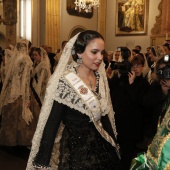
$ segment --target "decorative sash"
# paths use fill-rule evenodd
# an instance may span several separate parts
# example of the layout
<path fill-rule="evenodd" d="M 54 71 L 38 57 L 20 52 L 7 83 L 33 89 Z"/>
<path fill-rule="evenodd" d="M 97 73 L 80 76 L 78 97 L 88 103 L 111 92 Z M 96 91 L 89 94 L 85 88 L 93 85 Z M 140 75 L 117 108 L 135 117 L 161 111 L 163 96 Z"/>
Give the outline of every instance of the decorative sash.
<path fill-rule="evenodd" d="M 101 110 L 99 106 L 100 106 L 100 104 L 96 97 L 93 93 L 87 86 L 75 73 L 71 72 L 65 75 L 65 77 L 66 79 L 69 83 L 74 89 L 76 92 L 81 98 L 88 107 L 93 114 L 91 118 L 91 121 L 94 116 L 95 121 L 96 121 L 100 120 L 101 116 Z"/>
<path fill-rule="evenodd" d="M 110 135 L 103 129 L 102 124 L 100 121 L 102 112 L 100 107 L 100 103 L 99 101 L 94 94 L 87 86 L 75 73 L 71 72 L 70 72 L 64 76 L 68 82 L 84 102 L 88 108 L 91 114 L 91 116 L 90 118 L 93 122 L 96 128 L 105 140 L 107 140 L 111 145 L 115 147 L 118 156 L 120 159 L 119 148 L 114 141 Z"/>

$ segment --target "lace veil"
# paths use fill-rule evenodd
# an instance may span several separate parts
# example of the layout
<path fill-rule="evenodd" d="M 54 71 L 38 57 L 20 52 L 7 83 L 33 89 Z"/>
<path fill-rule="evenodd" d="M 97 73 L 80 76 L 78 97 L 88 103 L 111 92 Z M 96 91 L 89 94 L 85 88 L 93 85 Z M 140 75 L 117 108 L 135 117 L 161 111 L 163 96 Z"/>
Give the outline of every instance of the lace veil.
<path fill-rule="evenodd" d="M 121 57 L 121 52 L 117 50 L 116 49 L 113 53 L 113 57 L 112 61 L 116 61 L 115 57 L 116 58 L 115 54 L 117 53 L 115 52 L 119 52 L 120 53 L 119 57 L 118 62 L 122 62 L 123 60 L 122 55 Z"/>
<path fill-rule="evenodd" d="M 50 66 L 50 62 L 47 52 L 41 47 L 40 46 L 41 51 L 41 55 L 42 57 L 41 62 L 44 62 L 45 63 L 48 75 L 49 78 L 51 75 L 50 68 L 51 64 Z"/>
<path fill-rule="evenodd" d="M 39 64 L 35 67 L 34 68 L 33 72 L 32 77 L 34 77 L 36 73 L 38 76 L 38 81 L 33 80 L 33 86 L 41 101 L 42 103 L 43 101 L 43 100 L 45 92 L 46 86 L 48 82 L 49 78 L 51 75 L 50 67 L 50 63 L 49 58 L 46 51 L 41 47 L 37 49 L 39 49 L 40 49 L 40 51 L 38 50 L 38 54 L 40 52 L 41 60 Z"/>
<path fill-rule="evenodd" d="M 29 123 L 30 122 L 32 118 L 32 114 L 26 104 L 27 102 L 28 104 L 30 96 L 29 89 L 30 75 L 32 68 L 32 62 L 28 54 L 28 47 L 29 41 L 22 39 L 17 42 L 17 43 L 7 64 L 6 73 L 5 79 L 3 85 L 0 98 L 0 110 L 6 105 L 15 102 L 21 95 L 22 99 L 22 116 L 28 125 Z"/>
<path fill-rule="evenodd" d="M 38 150 L 42 136 L 43 130 L 49 116 L 52 106 L 53 102 L 56 98 L 55 94 L 59 83 L 59 79 L 60 79 L 67 68 L 74 63 L 73 59 L 71 54 L 75 51 L 73 51 L 73 46 L 79 34 L 78 32 L 78 34 L 68 41 L 63 51 L 56 69 L 50 78 L 47 86 L 46 93 L 39 118 L 38 125 L 37 123 L 37 128 L 32 141 L 32 146 L 30 155 L 27 166 L 27 170 L 35 170 L 35 169 L 32 164 L 32 162 Z M 103 109 L 103 115 L 108 114 L 110 120 L 116 137 L 117 134 L 114 119 L 114 113 L 112 108 L 109 90 L 108 83 L 105 84 L 107 84 L 105 87 L 104 83 L 101 83 L 100 88 L 99 86 L 99 91 L 108 92 L 105 94 L 101 94 L 101 96 L 104 95 L 105 97 L 101 103 L 102 104 L 101 108 Z M 98 72 L 102 78 L 102 82 L 107 82 L 107 79 L 104 64 L 101 64 L 99 68 Z M 102 108 L 108 108 L 105 110 Z"/>
<path fill-rule="evenodd" d="M 161 57 L 164 56 L 164 50 L 162 45 L 156 45 L 158 46 L 153 46 L 151 47 L 155 53 L 156 55 L 155 56 L 157 60 Z M 152 73 L 151 69 L 148 73 L 148 80 L 151 84 L 152 82 L 157 80 L 157 76 L 155 71 L 154 71 L 152 75 Z M 156 63 L 155 61 L 151 66 L 152 69 L 155 70 Z"/>

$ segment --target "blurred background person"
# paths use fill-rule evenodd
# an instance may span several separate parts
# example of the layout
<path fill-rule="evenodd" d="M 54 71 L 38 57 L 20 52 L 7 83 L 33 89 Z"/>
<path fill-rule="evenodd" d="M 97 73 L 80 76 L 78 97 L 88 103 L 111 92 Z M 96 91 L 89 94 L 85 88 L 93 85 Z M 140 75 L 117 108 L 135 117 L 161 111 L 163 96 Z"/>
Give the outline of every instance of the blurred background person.
<path fill-rule="evenodd" d="M 144 63 L 144 59 L 140 56 L 136 56 L 129 62 L 126 55 L 126 62 L 118 64 L 118 75 L 114 74 L 114 76 L 109 80 L 109 84 L 111 97 L 112 102 L 115 113 L 115 120 L 117 128 L 118 134 L 118 141 L 120 145 L 121 151 L 121 160 L 125 170 L 129 170 L 132 158 L 135 157 L 138 152 L 137 149 L 136 144 L 143 139 L 144 127 L 144 113 L 146 112 L 145 108 L 142 104 L 142 99 L 144 95 L 149 89 L 149 84 L 142 74 Z M 122 57 L 124 57 L 123 54 L 128 54 L 130 59 L 130 50 L 126 49 L 127 51 L 122 51 Z M 112 70 L 114 68 L 111 64 Z"/>
<path fill-rule="evenodd" d="M 33 64 L 28 54 L 32 43 L 26 40 L 22 39 L 17 42 L 11 58 L 10 59 L 6 75 L 4 81 L 0 97 L 0 112 L 2 115 L 1 125 L 0 132 L 0 145 L 11 146 L 30 146 L 33 135 L 37 124 L 37 120 L 35 120 L 33 115 L 29 108 L 30 106 L 30 78 L 32 70 L 32 66 Z"/>
<path fill-rule="evenodd" d="M 169 43 L 165 43 L 163 44 L 164 54 L 168 54 L 169 56 L 170 52 L 170 44 Z"/>
<path fill-rule="evenodd" d="M 142 48 L 140 45 L 136 45 L 135 48 L 135 49 L 139 51 L 139 54 L 141 52 Z"/>
<path fill-rule="evenodd" d="M 152 73 L 154 72 L 154 68 L 156 64 L 156 61 L 161 57 L 164 55 L 164 50 L 162 46 L 160 45 L 156 46 L 152 46 L 150 50 L 150 53 L 149 57 L 150 57 L 152 62 L 154 63 L 152 64 L 147 76 L 147 79 L 150 84 L 154 81 L 155 78 L 151 75 L 155 75 Z"/>
<path fill-rule="evenodd" d="M 139 56 L 143 58 L 144 60 L 144 64 L 142 73 L 143 75 L 143 77 L 147 77 L 148 73 L 150 69 L 148 65 L 148 63 L 146 57 L 143 53 L 138 53 L 137 56 Z"/>
<path fill-rule="evenodd" d="M 148 143 L 148 148 L 145 155 L 143 154 L 139 154 L 138 157 L 133 160 L 131 170 L 142 169 L 153 169 L 153 170 L 158 169 L 169 169 L 170 159 L 170 154 L 169 149 L 170 145 L 169 140 L 170 142 L 170 130 L 169 126 L 170 116 L 170 56 L 168 55 L 169 56 L 164 56 L 158 59 L 157 63 L 156 64 L 154 73 L 156 74 L 156 77 L 161 86 L 162 90 L 162 91 L 166 97 L 162 105 L 162 109 L 160 110 L 159 111 L 158 118 L 159 116 L 159 122 L 157 119 L 157 129 L 153 138 L 149 144 Z M 141 161 L 144 157 L 145 161 Z M 138 159 L 138 162 L 134 161 Z M 156 92 L 159 93 L 159 92 L 160 91 Z"/>
<path fill-rule="evenodd" d="M 52 75 L 53 71 L 53 68 L 55 63 L 55 59 L 54 58 L 56 54 L 53 52 L 52 53 L 52 48 L 45 44 L 44 43 L 41 47 L 45 50 L 48 56 L 50 63 L 50 70 Z"/>
<path fill-rule="evenodd" d="M 63 50 L 68 41 L 66 41 L 66 40 L 62 42 L 61 46 L 61 50 L 59 49 L 58 49 L 56 54 L 54 58 L 55 60 L 53 70 L 54 71 L 59 61 Z"/>
<path fill-rule="evenodd" d="M 109 61 L 109 65 L 106 71 L 107 77 L 109 78 L 113 77 L 113 76 L 116 71 L 117 70 L 112 70 L 110 67 L 110 65 L 112 61 L 117 62 L 121 62 L 122 60 L 121 51 L 118 50 L 120 49 L 116 49 L 113 53 L 113 55 L 112 60 Z"/>
<path fill-rule="evenodd" d="M 51 75 L 50 66 L 50 62 L 47 54 L 45 50 L 41 47 L 35 47 L 32 52 L 33 60 L 34 61 L 32 74 L 31 75 L 31 80 L 30 84 L 31 90 L 31 96 L 30 109 L 34 115 L 35 118 L 38 119 L 40 111 L 44 98 L 47 84 L 49 79 Z"/>
<path fill-rule="evenodd" d="M 33 50 L 33 58 L 34 60 L 33 69 L 31 81 L 31 86 L 35 96 L 37 100 L 37 101 L 41 102 L 38 104 L 41 106 L 44 99 L 46 87 L 49 79 L 51 75 L 50 66 L 50 62 L 48 56 L 46 52 L 43 48 L 39 47 Z"/>
<path fill-rule="evenodd" d="M 148 63 L 149 68 L 151 68 L 151 66 L 153 63 L 153 61 L 151 61 L 151 57 L 150 56 L 149 58 L 150 54 L 151 47 L 147 47 L 146 52 L 144 55 L 145 55 Z"/>
<path fill-rule="evenodd" d="M 136 54 L 139 54 L 139 50 L 135 49 L 133 49 L 132 48 L 131 53 L 132 58 L 138 55 Z"/>

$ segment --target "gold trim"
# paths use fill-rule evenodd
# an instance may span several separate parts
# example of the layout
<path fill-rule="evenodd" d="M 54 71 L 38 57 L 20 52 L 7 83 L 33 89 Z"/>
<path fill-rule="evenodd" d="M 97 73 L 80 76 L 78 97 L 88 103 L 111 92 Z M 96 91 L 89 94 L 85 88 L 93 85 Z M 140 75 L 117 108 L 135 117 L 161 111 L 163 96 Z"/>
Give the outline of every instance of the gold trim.
<path fill-rule="evenodd" d="M 164 170 L 170 170 L 170 161 L 166 166 Z"/>
<path fill-rule="evenodd" d="M 155 23 L 153 28 L 151 29 L 151 33 L 152 35 L 159 34 L 160 34 L 161 30 L 162 15 L 162 1 L 161 1 L 158 6 L 159 11 L 159 15 L 157 16 L 156 17 L 156 23 Z"/>
<path fill-rule="evenodd" d="M 59 39 L 60 35 L 60 0 L 49 0 L 47 1 L 46 2 L 46 43 L 47 45 L 52 47 L 53 51 L 58 47 L 60 47 Z"/>
<path fill-rule="evenodd" d="M 158 158 L 155 158 L 150 151 L 150 146 L 149 149 L 147 154 L 149 158 L 150 158 L 154 161 L 157 166 L 161 155 L 161 152 L 165 144 L 168 140 L 170 137 L 170 132 L 167 136 L 166 134 L 166 138 L 165 136 L 164 139 L 160 140 L 162 141 L 159 146 L 161 147 L 157 148 L 158 150 Z"/>
<path fill-rule="evenodd" d="M 107 0 L 100 0 L 100 5 L 99 20 L 99 31 L 104 38 L 105 38 L 106 28 L 106 14 L 107 4 Z"/>

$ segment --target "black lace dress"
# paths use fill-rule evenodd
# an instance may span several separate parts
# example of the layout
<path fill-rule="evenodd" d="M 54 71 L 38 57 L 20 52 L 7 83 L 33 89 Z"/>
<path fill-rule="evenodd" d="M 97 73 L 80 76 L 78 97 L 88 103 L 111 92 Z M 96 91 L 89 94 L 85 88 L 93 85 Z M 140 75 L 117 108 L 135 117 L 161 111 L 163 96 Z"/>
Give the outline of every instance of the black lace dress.
<path fill-rule="evenodd" d="M 51 154 L 54 142 L 58 129 L 60 123 L 62 120 L 65 126 L 60 143 L 60 148 L 59 165 L 58 169 L 61 170 L 81 170 L 79 169 L 86 170 L 120 170 L 121 168 L 120 161 L 118 157 L 114 147 L 103 138 L 96 129 L 92 122 L 89 122 L 89 117 L 77 111 L 55 101 L 54 102 L 53 107 L 50 115 L 44 130 L 42 139 L 40 145 L 39 151 L 35 158 L 33 163 L 35 167 L 48 167 L 50 162 Z M 109 120 L 107 116 L 103 116 L 101 120 L 103 126 L 108 133 L 114 138 L 114 134 L 113 134 Z"/>

